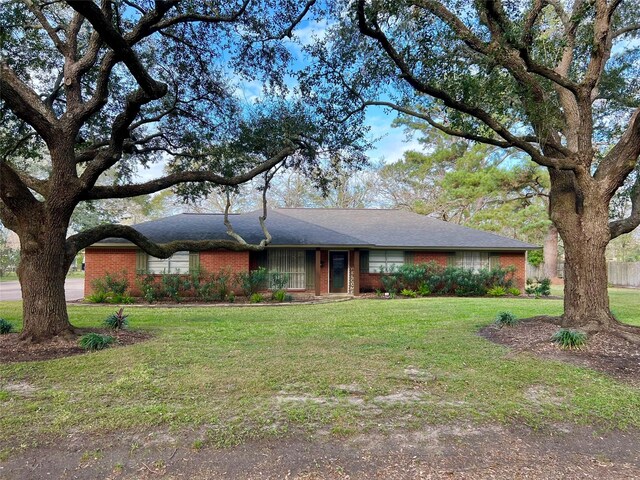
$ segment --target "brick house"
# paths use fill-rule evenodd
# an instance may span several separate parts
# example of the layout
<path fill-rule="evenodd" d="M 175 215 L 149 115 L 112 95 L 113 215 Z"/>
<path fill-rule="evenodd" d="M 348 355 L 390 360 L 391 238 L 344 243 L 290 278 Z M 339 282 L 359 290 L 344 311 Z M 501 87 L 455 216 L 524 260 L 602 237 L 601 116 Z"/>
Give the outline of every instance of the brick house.
<path fill-rule="evenodd" d="M 337 293 L 356 294 L 380 288 L 380 271 L 402 264 L 434 261 L 444 265 L 456 265 L 473 269 L 497 266 L 515 266 L 514 280 L 517 288 L 524 289 L 526 252 L 539 247 L 527 243 L 400 210 L 364 209 L 315 209 L 295 208 L 269 210 L 267 224 L 274 241 L 262 252 L 217 250 L 197 252 L 178 252 L 168 259 L 158 259 L 148 255 L 124 239 L 108 238 L 86 249 L 85 294 L 91 293 L 92 281 L 108 272 L 126 271 L 130 285 L 135 286 L 135 273 L 185 273 L 198 267 L 214 273 L 224 268 L 238 273 L 263 266 L 271 271 L 289 274 L 288 290 L 318 295 Z M 227 238 L 223 214 L 181 214 L 133 226 L 154 242 L 164 243 L 176 240 L 199 240 Z M 229 215 L 234 228 L 247 242 L 258 243 L 263 237 L 258 220 L 259 212 Z"/>

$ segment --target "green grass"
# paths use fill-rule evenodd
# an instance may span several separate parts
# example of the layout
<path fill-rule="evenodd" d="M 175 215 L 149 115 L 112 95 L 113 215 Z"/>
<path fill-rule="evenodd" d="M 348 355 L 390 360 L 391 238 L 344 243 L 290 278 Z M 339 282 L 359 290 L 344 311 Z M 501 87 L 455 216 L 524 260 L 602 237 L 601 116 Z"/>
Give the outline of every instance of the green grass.
<path fill-rule="evenodd" d="M 541 314 L 561 314 L 561 300 L 516 300 L 505 298 L 427 298 L 406 300 L 359 300 L 334 304 L 241 308 L 127 308 L 131 328 L 154 332 L 154 339 L 145 343 L 51 361 L 0 365 L 0 441 L 15 445 L 35 439 L 48 440 L 75 430 L 92 434 L 134 428 L 204 428 L 207 436 L 198 442 L 219 446 L 233 445 L 247 438 L 323 429 L 337 435 L 459 421 L 520 423 L 540 428 L 560 421 L 596 425 L 600 428 L 640 427 L 640 391 L 588 369 L 526 356 L 506 357 L 507 350 L 476 336 L 477 329 L 492 322 L 499 311 L 509 310 L 520 318 Z M 640 291 L 614 289 L 611 293 L 612 306 L 620 320 L 640 326 Z M 78 326 L 98 326 L 114 307 L 69 306 L 71 321 Z M 20 302 L 0 302 L 0 315 L 20 326 Z M 24 397 L 6 386 L 25 381 L 38 390 Z M 405 402 L 393 402 L 399 393 Z"/>

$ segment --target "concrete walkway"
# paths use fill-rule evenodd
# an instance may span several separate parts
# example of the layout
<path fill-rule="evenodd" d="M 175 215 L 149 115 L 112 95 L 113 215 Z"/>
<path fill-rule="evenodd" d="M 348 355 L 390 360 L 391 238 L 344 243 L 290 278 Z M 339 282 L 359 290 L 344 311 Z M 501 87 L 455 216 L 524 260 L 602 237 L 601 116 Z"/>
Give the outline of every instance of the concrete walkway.
<path fill-rule="evenodd" d="M 65 283 L 65 295 L 67 301 L 72 301 L 80 299 L 84 297 L 84 278 L 68 278 Z M 7 282 L 0 282 L 0 301 L 10 301 L 21 300 L 21 292 L 20 283 L 17 281 L 11 281 Z"/>

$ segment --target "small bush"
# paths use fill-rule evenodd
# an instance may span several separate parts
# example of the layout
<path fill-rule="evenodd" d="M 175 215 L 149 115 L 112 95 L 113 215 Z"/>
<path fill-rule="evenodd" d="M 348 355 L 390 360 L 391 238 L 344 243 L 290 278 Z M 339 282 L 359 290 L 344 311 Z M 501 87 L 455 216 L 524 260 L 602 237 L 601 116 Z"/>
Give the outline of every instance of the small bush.
<path fill-rule="evenodd" d="M 242 272 L 237 274 L 237 281 L 245 296 L 249 298 L 259 290 L 265 287 L 269 276 L 268 271 L 263 267 L 258 268 L 258 269 L 247 272 Z"/>
<path fill-rule="evenodd" d="M 270 287 L 275 291 L 285 290 L 290 278 L 288 274 L 284 273 L 274 272 L 270 272 Z"/>
<path fill-rule="evenodd" d="M 495 297 L 502 296 L 506 295 L 507 291 L 504 287 L 497 285 L 487 290 L 487 295 Z"/>
<path fill-rule="evenodd" d="M 285 301 L 287 295 L 286 291 L 281 289 L 274 292 L 273 291 L 272 297 L 274 300 L 281 303 Z"/>
<path fill-rule="evenodd" d="M 521 294 L 521 293 L 520 289 L 513 287 L 508 289 L 508 293 L 513 296 L 520 296 Z"/>
<path fill-rule="evenodd" d="M 161 278 L 162 292 L 163 296 L 169 297 L 177 303 L 179 304 L 185 291 L 190 289 L 190 281 L 179 274 L 162 273 Z"/>
<path fill-rule="evenodd" d="M 542 296 L 549 296 L 551 292 L 550 289 L 551 281 L 547 277 L 542 279 L 527 279 L 527 285 L 525 291 L 528 295 L 532 295 L 536 298 L 540 298 Z"/>
<path fill-rule="evenodd" d="M 264 296 L 260 293 L 252 293 L 254 294 L 250 295 L 249 300 L 250 303 L 262 303 L 264 300 Z"/>
<path fill-rule="evenodd" d="M 106 335 L 102 335 L 95 333 L 89 333 L 82 336 L 79 341 L 79 345 L 82 349 L 90 351 L 95 351 L 104 349 L 110 346 L 115 341 L 114 337 Z"/>
<path fill-rule="evenodd" d="M 519 322 L 516 316 L 510 312 L 499 312 L 495 319 L 495 323 L 501 328 L 505 326 L 509 326 L 510 327 L 515 325 Z"/>
<path fill-rule="evenodd" d="M 3 318 L 0 318 L 0 334 L 7 334 L 12 332 L 14 327 L 14 325 L 10 322 Z"/>
<path fill-rule="evenodd" d="M 408 289 L 404 289 L 399 293 L 403 296 L 411 298 L 416 298 L 418 294 L 417 293 L 416 291 Z"/>
<path fill-rule="evenodd" d="M 234 303 L 235 301 L 235 294 L 232 292 L 231 291 L 227 297 L 227 301 L 230 303 Z"/>
<path fill-rule="evenodd" d="M 87 302 L 94 303 L 106 303 L 109 297 L 107 293 L 108 292 L 100 291 L 95 291 L 95 292 L 89 295 L 85 298 Z"/>
<path fill-rule="evenodd" d="M 424 283 L 423 283 L 419 285 L 418 290 L 417 292 L 419 296 L 427 296 L 431 294 L 431 293 L 430 289 L 428 285 Z"/>
<path fill-rule="evenodd" d="M 126 328 L 128 325 L 128 315 L 124 315 L 123 310 L 124 312 L 124 306 L 117 311 L 113 314 L 109 315 L 103 322 L 103 325 L 109 328 L 116 330 L 120 330 Z"/>
<path fill-rule="evenodd" d="M 557 344 L 562 348 L 569 349 L 578 349 L 586 344 L 587 337 L 586 333 L 580 331 L 562 328 L 555 333 L 551 338 L 552 341 Z"/>

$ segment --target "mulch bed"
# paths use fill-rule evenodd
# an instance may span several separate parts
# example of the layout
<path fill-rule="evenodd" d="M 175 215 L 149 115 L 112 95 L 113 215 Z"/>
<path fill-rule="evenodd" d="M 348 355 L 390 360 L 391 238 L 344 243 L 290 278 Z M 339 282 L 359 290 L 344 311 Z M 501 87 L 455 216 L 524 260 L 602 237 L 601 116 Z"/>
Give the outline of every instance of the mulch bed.
<path fill-rule="evenodd" d="M 40 343 L 24 342 L 20 340 L 19 333 L 0 335 L 0 363 L 10 363 L 17 362 L 38 361 L 59 358 L 88 353 L 77 345 L 81 335 L 92 332 L 113 336 L 117 341 L 109 348 L 116 348 L 141 342 L 152 337 L 147 333 L 127 330 L 117 331 L 105 329 L 77 329 L 78 337 L 65 337 L 61 336 L 55 337 L 50 341 Z"/>
<path fill-rule="evenodd" d="M 524 320 L 515 326 L 499 328 L 493 324 L 481 329 L 479 335 L 493 342 L 513 348 L 510 355 L 526 352 L 542 358 L 562 361 L 589 368 L 605 373 L 617 379 L 636 386 L 640 386 L 640 346 L 608 333 L 598 333 L 589 335 L 586 345 L 580 349 L 562 349 L 549 339 L 561 326 L 537 319 Z"/>

